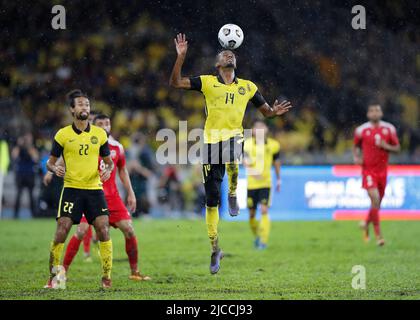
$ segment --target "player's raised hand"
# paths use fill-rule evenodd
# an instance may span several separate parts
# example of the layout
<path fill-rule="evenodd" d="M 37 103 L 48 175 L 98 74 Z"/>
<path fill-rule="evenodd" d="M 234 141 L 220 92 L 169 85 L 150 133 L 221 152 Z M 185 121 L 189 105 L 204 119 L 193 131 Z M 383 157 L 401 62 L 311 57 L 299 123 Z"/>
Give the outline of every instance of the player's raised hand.
<path fill-rule="evenodd" d="M 188 46 L 188 41 L 186 41 L 186 35 L 184 34 L 179 33 L 175 39 L 174 40 L 175 45 L 178 56 L 185 56 L 187 52 Z"/>
<path fill-rule="evenodd" d="M 276 100 L 273 105 L 273 109 L 275 113 L 275 115 L 279 116 L 282 115 L 287 112 L 293 107 L 289 101 L 285 100 L 280 103 Z"/>

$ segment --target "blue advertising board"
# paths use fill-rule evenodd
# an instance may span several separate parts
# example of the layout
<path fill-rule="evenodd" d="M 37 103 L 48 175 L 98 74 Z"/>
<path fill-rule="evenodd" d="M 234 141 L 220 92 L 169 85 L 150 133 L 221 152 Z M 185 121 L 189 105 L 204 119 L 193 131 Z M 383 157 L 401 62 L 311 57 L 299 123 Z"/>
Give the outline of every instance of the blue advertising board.
<path fill-rule="evenodd" d="M 364 218 L 370 205 L 366 190 L 362 189 L 361 169 L 357 166 L 283 166 L 281 170 L 282 185 L 281 191 L 277 193 L 274 186 L 275 180 L 274 168 L 272 172 L 273 184 L 271 195 L 270 215 L 272 220 L 359 220 Z M 382 203 L 381 216 L 382 220 L 420 220 L 420 166 L 389 166 L 388 181 L 385 196 Z M 237 192 L 240 209 L 240 215 L 234 218 L 230 217 L 227 211 L 227 180 L 225 176 L 222 186 L 222 204 L 220 209 L 222 217 L 228 220 L 248 220 L 247 199 L 247 187 L 245 171 L 241 166 L 239 175 Z"/>

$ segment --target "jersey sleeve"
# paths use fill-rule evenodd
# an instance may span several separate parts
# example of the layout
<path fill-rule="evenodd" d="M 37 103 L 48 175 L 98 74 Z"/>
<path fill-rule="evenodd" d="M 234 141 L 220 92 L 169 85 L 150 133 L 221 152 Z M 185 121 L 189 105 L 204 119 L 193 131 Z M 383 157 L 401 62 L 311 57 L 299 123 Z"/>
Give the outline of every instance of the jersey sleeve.
<path fill-rule="evenodd" d="M 266 103 L 266 101 L 260 92 L 259 92 L 257 87 L 253 82 L 249 81 L 248 83 L 248 87 L 250 99 L 249 99 L 253 104 L 256 108 L 258 108 L 262 106 L 262 105 Z"/>
<path fill-rule="evenodd" d="M 118 160 L 117 165 L 118 168 L 122 168 L 125 167 L 126 163 L 126 158 L 123 146 L 121 145 L 119 148 L 119 152 L 120 152 Z"/>
<path fill-rule="evenodd" d="M 390 142 L 389 142 L 390 144 L 395 146 L 400 144 L 397 133 L 396 128 L 393 126 L 391 126 L 390 131 Z"/>
<path fill-rule="evenodd" d="M 53 156 L 59 158 L 62 154 L 64 147 L 64 140 L 65 142 L 63 131 L 61 130 L 59 130 L 56 134 L 53 141 L 51 152 L 51 156 Z"/>
<path fill-rule="evenodd" d="M 200 75 L 202 76 L 196 76 L 188 78 L 190 79 L 191 86 L 190 90 L 198 91 L 204 93 L 207 88 L 207 82 L 208 76 L 204 75 Z"/>
<path fill-rule="evenodd" d="M 199 91 L 201 92 L 202 86 L 202 81 L 200 76 L 189 77 L 191 86 L 190 90 Z"/>
<path fill-rule="evenodd" d="M 108 138 L 106 133 L 105 130 L 101 129 L 100 140 L 100 148 L 99 152 L 101 157 L 106 157 L 110 155 L 110 151 L 108 143 Z"/>

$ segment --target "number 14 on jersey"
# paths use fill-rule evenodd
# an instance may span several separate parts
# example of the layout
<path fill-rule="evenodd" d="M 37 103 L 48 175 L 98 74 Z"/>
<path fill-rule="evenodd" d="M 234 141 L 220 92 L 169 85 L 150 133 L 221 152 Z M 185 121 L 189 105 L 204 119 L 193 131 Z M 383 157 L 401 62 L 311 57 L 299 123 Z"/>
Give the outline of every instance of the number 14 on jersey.
<path fill-rule="evenodd" d="M 230 102 L 232 105 L 234 102 L 234 93 L 228 93 L 227 91 L 226 96 L 225 104 L 228 104 Z"/>

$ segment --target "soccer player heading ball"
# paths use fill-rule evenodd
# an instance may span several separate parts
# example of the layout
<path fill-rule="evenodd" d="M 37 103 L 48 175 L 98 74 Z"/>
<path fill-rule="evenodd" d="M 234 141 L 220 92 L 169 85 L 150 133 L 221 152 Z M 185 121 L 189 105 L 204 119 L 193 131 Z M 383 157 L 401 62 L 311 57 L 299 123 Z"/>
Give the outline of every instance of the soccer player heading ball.
<path fill-rule="evenodd" d="M 273 117 L 282 115 L 289 111 L 292 107 L 290 102 L 284 101 L 280 103 L 276 100 L 272 107 L 267 103 L 254 83 L 248 80 L 238 78 L 235 73 L 236 67 L 236 56 L 231 50 L 225 50 L 217 54 L 215 66 L 217 70 L 217 75 L 203 75 L 189 78 L 181 76 L 181 70 L 187 53 L 188 45 L 185 34 L 178 34 L 174 40 L 177 53 L 177 58 L 173 68 L 169 83 L 174 88 L 200 91 L 204 95 L 206 116 L 204 131 L 203 172 L 203 178 L 206 196 L 206 222 L 212 249 L 210 271 L 213 275 L 218 272 L 223 254 L 219 246 L 217 229 L 219 218 L 218 208 L 220 199 L 220 189 L 222 180 L 226 169 L 228 174 L 229 189 L 228 194 L 229 210 L 230 216 L 236 216 L 239 212 L 237 201 L 236 192 L 238 173 L 238 164 L 242 156 L 243 144 L 243 130 L 242 123 L 247 104 L 250 100 L 265 117 Z"/>
<path fill-rule="evenodd" d="M 368 194 L 371 201 L 371 207 L 368 215 L 366 221 L 362 222 L 361 226 L 364 231 L 365 242 L 369 240 L 369 222 L 373 223 L 375 235 L 377 239 L 377 244 L 381 246 L 385 243 L 381 233 L 379 213 L 381 202 L 385 194 L 387 179 L 387 169 L 389 156 L 389 152 L 400 152 L 400 146 L 395 127 L 392 124 L 382 121 L 383 113 L 380 105 L 376 104 L 371 104 L 368 106 L 367 117 L 370 120 L 357 128 L 354 135 L 354 145 L 353 152 L 355 164 L 362 165 L 363 184 L 363 188 L 367 189 Z M 362 151 L 363 156 L 359 155 Z"/>

